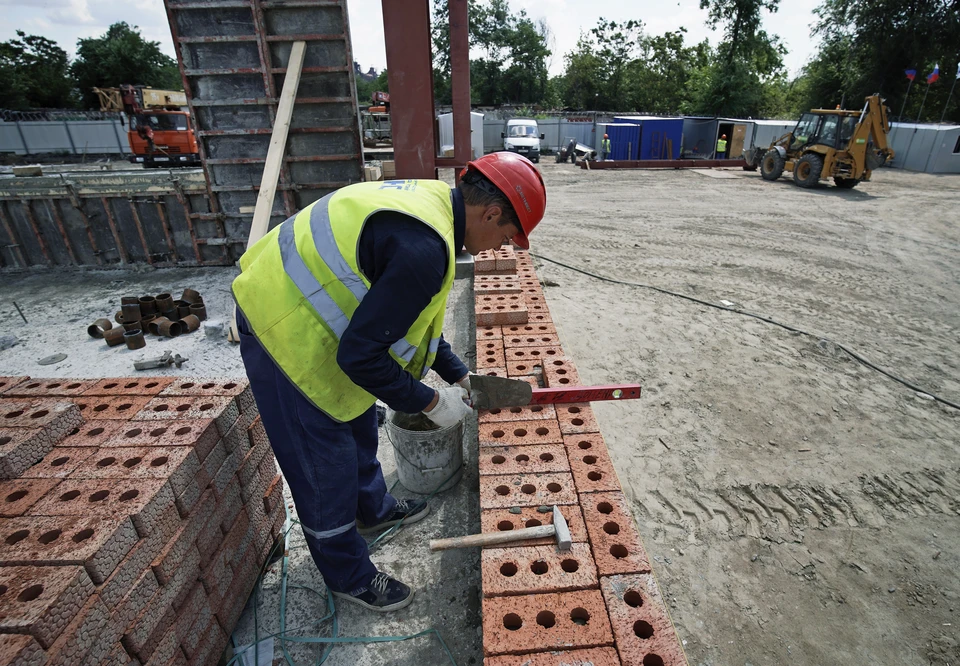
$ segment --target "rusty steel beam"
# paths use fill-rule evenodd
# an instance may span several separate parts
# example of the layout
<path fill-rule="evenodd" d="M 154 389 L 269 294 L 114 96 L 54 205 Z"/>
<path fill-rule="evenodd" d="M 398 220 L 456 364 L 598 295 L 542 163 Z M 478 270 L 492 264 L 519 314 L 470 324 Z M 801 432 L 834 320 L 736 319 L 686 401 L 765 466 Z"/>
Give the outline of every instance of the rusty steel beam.
<path fill-rule="evenodd" d="M 318 155 L 284 156 L 284 162 L 319 162 L 340 161 L 358 158 L 358 153 L 348 153 L 350 154 L 328 155 Z M 214 158 L 207 161 L 207 165 L 252 164 L 265 162 L 266 156 L 262 157 L 228 158 Z"/>
<path fill-rule="evenodd" d="M 40 230 L 30 205 L 30 200 L 26 200 L 22 202 L 24 214 L 33 231 L 48 265 L 53 265 L 54 263 L 51 258 L 48 246 Z"/>
<path fill-rule="evenodd" d="M 201 214 L 194 214 L 189 199 L 189 195 L 186 194 L 179 179 L 174 179 L 173 184 L 178 201 L 183 207 L 190 237 L 198 265 L 205 265 L 198 245 L 195 231 L 192 220 Z M 208 200 L 212 201 L 214 198 L 208 181 Z M 211 215 L 217 215 L 217 213 L 211 213 Z M 212 202 L 210 207 L 213 208 Z"/>
<path fill-rule="evenodd" d="M 101 202 L 112 234 L 120 257 L 123 263 L 131 263 L 129 256 L 124 245 L 121 240 L 112 212 L 109 200 L 105 197 L 101 197 Z"/>
<path fill-rule="evenodd" d="M 54 220 L 57 226 L 66 248 L 73 264 L 78 265 L 79 263 L 65 228 L 62 217 L 59 210 L 57 199 L 45 201 L 45 205 L 51 210 L 51 216 Z"/>
<path fill-rule="evenodd" d="M 450 33 L 450 50 L 452 93 L 455 168 L 464 166 L 471 158 L 471 100 L 468 21 L 468 0 L 449 0 L 448 4 Z M 459 180 L 459 168 L 457 170 Z"/>
<path fill-rule="evenodd" d="M 436 179 L 435 161 L 437 150 L 435 131 L 429 0 L 381 0 L 391 103 L 391 119 L 397 179 Z"/>
<path fill-rule="evenodd" d="M 205 130 L 197 131 L 196 134 L 201 137 L 212 136 L 239 136 L 262 135 L 272 135 L 272 128 L 253 128 L 251 129 L 209 130 Z M 289 129 L 289 134 L 337 133 L 350 132 L 353 128 L 346 126 L 332 126 L 328 127 L 294 128 Z"/>
<path fill-rule="evenodd" d="M 146 240 L 144 230 L 141 221 L 136 203 L 133 199 L 128 199 L 136 228 L 146 259 L 151 266 L 154 262 L 150 252 L 148 244 Z"/>
<path fill-rule="evenodd" d="M 746 165 L 745 161 L 741 159 L 703 160 L 684 159 L 669 160 L 622 160 L 590 161 L 588 166 L 586 160 L 579 163 L 581 168 L 589 170 L 600 169 L 655 169 L 659 168 L 666 169 L 726 167 L 742 167 Z"/>

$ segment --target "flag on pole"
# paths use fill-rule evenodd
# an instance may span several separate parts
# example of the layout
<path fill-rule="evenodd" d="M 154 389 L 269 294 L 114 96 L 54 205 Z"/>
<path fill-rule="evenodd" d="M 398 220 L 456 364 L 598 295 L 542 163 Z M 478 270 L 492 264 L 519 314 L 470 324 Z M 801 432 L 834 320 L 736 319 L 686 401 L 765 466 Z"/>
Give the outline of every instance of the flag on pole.
<path fill-rule="evenodd" d="M 932 73 L 927 76 L 927 84 L 931 84 L 937 81 L 939 77 L 939 66 L 937 63 Z"/>
<path fill-rule="evenodd" d="M 907 77 L 911 82 L 915 79 L 916 73 L 917 73 L 915 69 L 909 69 L 904 71 Z M 958 77 L 960 77 L 960 66 L 958 66 Z"/>

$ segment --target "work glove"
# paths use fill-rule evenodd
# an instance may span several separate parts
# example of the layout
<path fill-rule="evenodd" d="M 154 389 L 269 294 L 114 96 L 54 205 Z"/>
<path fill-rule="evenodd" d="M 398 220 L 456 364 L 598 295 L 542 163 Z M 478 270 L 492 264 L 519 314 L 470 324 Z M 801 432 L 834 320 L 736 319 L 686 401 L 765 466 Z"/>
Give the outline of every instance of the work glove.
<path fill-rule="evenodd" d="M 467 403 L 468 397 L 467 391 L 459 385 L 437 389 L 438 401 L 432 410 L 423 412 L 429 419 L 442 428 L 457 424 L 473 411 Z"/>
<path fill-rule="evenodd" d="M 465 389 L 468 393 L 468 395 L 472 397 L 472 390 L 470 381 L 470 377 L 469 373 L 455 383 Z"/>

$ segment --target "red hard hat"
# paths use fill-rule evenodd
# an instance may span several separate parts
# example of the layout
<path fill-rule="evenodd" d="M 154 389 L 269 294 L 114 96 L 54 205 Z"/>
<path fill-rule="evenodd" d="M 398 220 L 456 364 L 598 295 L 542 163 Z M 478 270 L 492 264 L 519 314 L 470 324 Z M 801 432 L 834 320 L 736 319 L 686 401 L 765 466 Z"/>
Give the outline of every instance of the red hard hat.
<path fill-rule="evenodd" d="M 605 139 L 610 138 L 607 136 L 609 135 L 605 133 L 604 136 Z"/>
<path fill-rule="evenodd" d="M 722 139 L 726 139 L 727 137 L 724 133 L 721 137 Z"/>
<path fill-rule="evenodd" d="M 512 239 L 518 246 L 525 249 L 529 248 L 528 236 L 542 219 L 546 202 L 546 192 L 542 177 L 530 160 L 516 153 L 503 151 L 489 154 L 469 162 L 461 174 L 461 178 L 471 169 L 478 171 L 508 198 L 520 221 L 521 231 Z"/>

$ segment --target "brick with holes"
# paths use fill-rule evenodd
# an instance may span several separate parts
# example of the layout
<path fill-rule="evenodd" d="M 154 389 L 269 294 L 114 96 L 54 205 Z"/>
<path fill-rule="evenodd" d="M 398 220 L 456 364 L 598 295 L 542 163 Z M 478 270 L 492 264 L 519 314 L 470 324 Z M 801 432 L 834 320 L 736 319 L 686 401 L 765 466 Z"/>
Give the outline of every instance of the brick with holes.
<path fill-rule="evenodd" d="M 62 448 L 56 447 L 44 458 L 23 472 L 20 478 L 57 478 L 62 479 L 68 477 L 86 460 L 95 454 L 99 449 L 95 447 L 70 447 Z"/>
<path fill-rule="evenodd" d="M 494 339 L 492 340 L 477 340 L 476 347 L 476 359 L 477 369 L 503 367 L 505 366 L 503 344 L 500 339 Z"/>
<path fill-rule="evenodd" d="M 201 558 L 201 566 L 205 568 L 209 563 L 222 542 L 224 536 L 221 528 L 221 524 L 224 513 L 221 502 L 217 502 L 214 509 L 210 513 L 200 530 L 196 542 Z"/>
<path fill-rule="evenodd" d="M 513 247 L 509 246 L 503 246 L 495 250 L 496 271 L 516 271 L 517 267 L 517 258 L 515 253 Z"/>
<path fill-rule="evenodd" d="M 174 496 L 169 484 L 164 479 L 113 479 L 95 480 L 70 478 L 61 482 L 54 492 L 49 493 L 28 511 L 29 515 L 46 516 L 70 516 L 87 515 L 93 511 L 102 516 L 130 516 L 140 536 L 145 537 L 153 531 L 156 519 L 169 506 L 174 506 Z"/>
<path fill-rule="evenodd" d="M 534 334 L 505 334 L 503 338 L 505 349 L 537 347 L 560 348 L 560 343 L 558 335 L 554 333 L 536 333 Z"/>
<path fill-rule="evenodd" d="M 82 565 L 95 584 L 100 584 L 107 578 L 135 544 L 139 538 L 130 518 L 101 518 L 97 516 L 85 516 L 75 518 L 53 517 L 24 517 L 3 519 L 0 523 L 0 566 L 26 565 L 47 566 L 61 566 Z"/>
<path fill-rule="evenodd" d="M 196 651 L 208 625 L 213 616 L 203 585 L 198 582 L 194 586 L 185 600 L 183 605 L 178 610 L 178 614 L 174 627 L 180 643 L 187 657 L 192 657 Z"/>
<path fill-rule="evenodd" d="M 597 572 L 588 543 L 574 543 L 569 551 L 559 552 L 556 546 L 535 546 L 519 545 L 515 547 L 484 549 L 481 555 L 481 575 L 483 596 L 488 597 L 570 591 L 598 588 Z"/>
<path fill-rule="evenodd" d="M 600 431 L 594 412 L 588 403 L 576 403 L 570 404 L 558 405 L 556 411 L 561 430 L 564 435 L 583 433 L 599 433 Z"/>
<path fill-rule="evenodd" d="M 601 576 L 628 573 L 649 573 L 651 569 L 649 561 L 628 507 L 628 501 L 622 492 L 598 492 L 580 494 L 580 502 L 598 570 Z"/>
<path fill-rule="evenodd" d="M 187 447 L 143 447 L 109 448 L 105 447 L 83 461 L 71 475 L 72 479 L 133 479 L 138 478 L 167 479 L 175 495 L 182 494 L 201 469 L 199 461 L 194 451 Z"/>
<path fill-rule="evenodd" d="M 502 337 L 507 338 L 511 336 L 548 334 L 557 335 L 556 327 L 551 323 L 526 323 L 528 324 L 505 326 L 500 328 Z M 542 345 L 532 345 L 536 347 Z"/>
<path fill-rule="evenodd" d="M 49 453 L 53 448 L 55 441 L 46 428 L 0 428 L 0 479 L 17 479 L 30 467 Z"/>
<path fill-rule="evenodd" d="M 180 652 L 179 642 L 172 624 L 166 628 L 166 629 L 160 637 L 148 660 L 144 664 L 144 666 L 165 666 L 176 654 Z M 173 613 L 172 608 L 170 613 Z"/>
<path fill-rule="evenodd" d="M 622 666 L 619 657 L 614 647 L 595 648 L 541 652 L 525 654 L 519 662 L 517 656 L 497 656 L 484 658 L 483 666 Z"/>
<path fill-rule="evenodd" d="M 579 375 L 572 360 L 568 358 L 553 358 L 544 362 L 543 369 L 545 386 L 552 388 L 561 387 L 578 386 L 582 385 Z"/>
<path fill-rule="evenodd" d="M 194 545 L 185 552 L 179 566 L 173 571 L 173 575 L 161 587 L 160 603 L 174 608 L 182 604 L 184 599 L 188 596 L 193 585 L 199 578 L 201 571 L 198 549 Z"/>
<path fill-rule="evenodd" d="M 244 455 L 244 451 L 240 449 L 236 449 L 228 453 L 224 461 L 212 479 L 211 483 L 218 495 L 223 495 L 226 491 L 227 485 L 232 482 Z"/>
<path fill-rule="evenodd" d="M 124 423 L 120 429 L 99 446 L 108 447 L 154 446 L 152 447 L 186 446 L 194 449 L 200 462 L 204 462 L 210 452 L 219 441 L 220 435 L 212 419 L 183 420 L 163 421 L 155 423 L 136 421 Z"/>
<path fill-rule="evenodd" d="M 114 637 L 106 631 L 111 624 L 109 611 L 98 595 L 93 595 L 79 611 L 71 618 L 71 622 L 62 632 L 55 643 L 48 650 L 48 666 L 74 666 L 78 664 L 99 663 L 100 656 L 105 656 L 112 647 L 106 641 Z M 96 653 L 102 650 L 103 654 L 98 656 Z"/>
<path fill-rule="evenodd" d="M 505 350 L 504 356 L 508 364 L 517 361 L 527 361 L 534 362 L 541 361 L 545 364 L 551 360 L 557 358 L 564 358 L 563 349 L 558 346 L 550 346 L 538 347 L 513 347 Z"/>
<path fill-rule="evenodd" d="M 227 636 L 214 618 L 210 624 L 194 656 L 188 663 L 192 666 L 204 666 L 211 662 L 216 662 L 226 645 L 228 640 Z"/>
<path fill-rule="evenodd" d="M 553 322 L 552 317 L 548 311 L 544 310 L 531 311 L 533 312 L 528 311 L 527 324 L 552 324 Z"/>
<path fill-rule="evenodd" d="M 253 429 L 262 429 L 262 423 L 258 420 L 252 424 L 248 433 L 249 439 L 253 444 L 242 459 L 238 469 L 237 475 L 242 487 L 245 487 L 251 483 L 256 475 L 257 469 L 265 455 L 272 454 L 271 448 L 265 434 L 253 433 Z M 245 502 L 250 498 L 246 496 L 243 498 Z"/>
<path fill-rule="evenodd" d="M 226 449 L 230 452 L 240 448 L 242 456 L 250 449 L 250 443 L 248 435 L 248 429 L 259 415 L 254 411 L 241 412 L 237 420 L 223 438 Z"/>
<path fill-rule="evenodd" d="M 507 377 L 506 367 L 484 368 L 478 368 L 474 374 L 485 376 Z"/>
<path fill-rule="evenodd" d="M 118 420 L 101 420 L 95 419 L 85 421 L 79 426 L 75 428 L 63 439 L 55 444 L 61 448 L 79 447 L 84 448 L 99 447 L 105 445 L 113 436 L 127 426 L 125 422 Z"/>
<path fill-rule="evenodd" d="M 564 442 L 558 425 L 555 421 L 547 420 L 532 420 L 530 421 L 511 421 L 492 423 L 484 423 L 479 426 L 479 443 L 481 447 L 490 446 L 522 446 L 526 445 L 559 444 Z"/>
<path fill-rule="evenodd" d="M 540 512 L 538 507 L 519 507 L 519 513 L 512 513 L 508 508 L 481 510 L 481 529 L 482 533 L 516 530 L 528 527 L 534 527 L 552 523 L 552 511 Z M 558 506 L 567 523 L 573 543 L 588 543 L 588 538 L 580 507 L 575 504 Z M 518 542 L 512 545 L 521 546 L 556 545 L 556 539 L 551 537 Z M 509 547 L 503 545 L 489 547 Z"/>
<path fill-rule="evenodd" d="M 227 593 L 234 576 L 233 568 L 228 564 L 225 549 L 221 547 L 214 554 L 207 565 L 202 569 L 200 577 L 212 609 L 219 608 Z"/>
<path fill-rule="evenodd" d="M 478 410 L 480 424 L 489 423 L 499 423 L 511 421 L 520 421 L 543 420 L 551 421 L 556 419 L 556 411 L 554 405 L 530 405 L 522 407 L 509 407 L 486 410 Z"/>
<path fill-rule="evenodd" d="M 0 597 L 0 633 L 20 633 L 32 635 L 46 650 L 50 648 L 95 591 L 93 583 L 84 569 L 78 566 L 50 567 L 15 566 L 0 568 L 0 587 L 4 592 Z"/>
<path fill-rule="evenodd" d="M 25 514 L 39 501 L 59 485 L 60 479 L 18 479 L 0 482 L 0 517 L 17 517 Z"/>
<path fill-rule="evenodd" d="M 616 473 L 602 437 L 599 433 L 587 433 L 583 434 L 565 436 L 564 441 L 572 473 L 579 493 L 587 493 L 607 491 L 620 491 L 622 487 Z"/>
<path fill-rule="evenodd" d="M 7 391 L 30 379 L 30 376 L 0 376 L 0 393 L 5 395 Z"/>
<path fill-rule="evenodd" d="M 613 635 L 600 590 L 583 590 L 581 591 L 486 598 L 482 602 L 484 653 L 488 656 L 503 654 L 524 654 L 552 649 L 613 646 Z"/>
<path fill-rule="evenodd" d="M 0 635 L 0 663 L 18 666 L 43 666 L 46 662 L 46 653 L 33 637 L 22 635 L 5 635 Z"/>
<path fill-rule="evenodd" d="M 476 330 L 476 338 L 478 341 L 483 340 L 493 340 L 502 338 L 501 327 L 497 326 L 478 326 Z"/>
<path fill-rule="evenodd" d="M 480 502 L 483 509 L 566 504 L 575 504 L 577 499 L 572 476 L 568 473 L 545 473 L 541 474 L 524 474 L 480 477 Z"/>
<path fill-rule="evenodd" d="M 0 402 L 0 426 L 7 428 L 44 428 L 55 442 L 64 438 L 75 428 L 81 426 L 83 417 L 78 407 L 68 399 L 49 398 L 45 399 L 5 399 Z"/>
<path fill-rule="evenodd" d="M 549 472 L 569 472 L 570 468 L 564 446 L 556 444 L 547 445 L 505 446 L 502 447 L 494 446 L 483 447 L 479 454 L 479 471 L 482 475 L 538 473 Z"/>
<path fill-rule="evenodd" d="M 116 644 L 99 666 L 140 666 L 140 661 L 129 656 L 122 644 Z"/>
<path fill-rule="evenodd" d="M 273 513 L 283 502 L 283 493 L 282 476 L 276 475 L 270 482 L 269 486 L 263 495 L 263 502 L 265 511 L 268 515 Z"/>
<path fill-rule="evenodd" d="M 74 399 L 84 418 L 92 420 L 127 420 L 132 418 L 144 408 L 151 399 L 148 395 L 144 397 L 130 396 L 104 397 L 90 396 L 80 396 Z"/>
<path fill-rule="evenodd" d="M 139 575 L 128 592 L 114 608 L 113 619 L 118 625 L 124 628 L 128 627 L 154 597 L 158 591 L 160 587 L 152 570 L 148 568 Z"/>
<path fill-rule="evenodd" d="M 210 480 L 215 478 L 220 469 L 227 457 L 226 445 L 220 439 L 211 450 L 203 461 L 202 466 L 204 472 Z"/>
<path fill-rule="evenodd" d="M 143 396 L 156 396 L 174 381 L 172 377 L 148 377 L 142 378 L 118 377 L 116 378 L 108 378 L 97 381 L 90 387 L 83 391 L 83 396 L 122 396 L 126 395 Z"/>
<path fill-rule="evenodd" d="M 493 250 L 485 250 L 474 256 L 474 273 L 490 273 L 497 270 L 496 260 L 496 256 Z"/>
<path fill-rule="evenodd" d="M 520 295 L 497 295 L 493 296 L 477 296 L 475 307 L 476 326 L 491 326 L 517 324 L 522 324 L 528 321 L 527 308 Z"/>
<path fill-rule="evenodd" d="M 239 416 L 239 407 L 232 397 L 218 396 L 167 396 L 161 395 L 149 401 L 135 416 L 133 420 L 208 419 L 213 419 L 217 429 L 221 436 L 226 435 Z"/>
<path fill-rule="evenodd" d="M 67 397 L 80 395 L 96 384 L 98 380 L 84 380 L 57 378 L 32 378 L 4 392 L 4 397 Z"/>
<path fill-rule="evenodd" d="M 147 648 L 151 642 L 151 637 L 162 625 L 161 623 L 169 622 L 167 626 L 173 623 L 174 617 L 172 607 L 161 602 L 163 591 L 161 587 L 137 616 L 124 630 L 121 641 L 127 652 L 143 661 L 149 658 L 150 652 Z"/>
<path fill-rule="evenodd" d="M 544 372 L 543 364 L 544 360 L 522 360 L 518 361 L 511 361 L 507 362 L 507 377 L 519 379 L 527 376 L 542 377 Z"/>
<path fill-rule="evenodd" d="M 497 275 L 476 275 L 474 282 L 474 290 L 477 295 L 514 294 L 520 294 L 522 291 L 518 280 L 515 276 Z"/>
<path fill-rule="evenodd" d="M 162 392 L 162 395 L 181 396 L 191 395 L 196 396 L 222 396 L 235 398 L 241 411 L 247 411 L 256 408 L 249 382 L 246 378 L 229 379 L 220 377 L 216 378 L 202 377 L 190 377 L 178 379 Z"/>
<path fill-rule="evenodd" d="M 652 574 L 633 574 L 605 577 L 601 579 L 601 589 L 607 608 L 622 663 L 626 665 L 659 664 L 666 666 L 686 666 L 687 661 L 657 584 Z"/>

